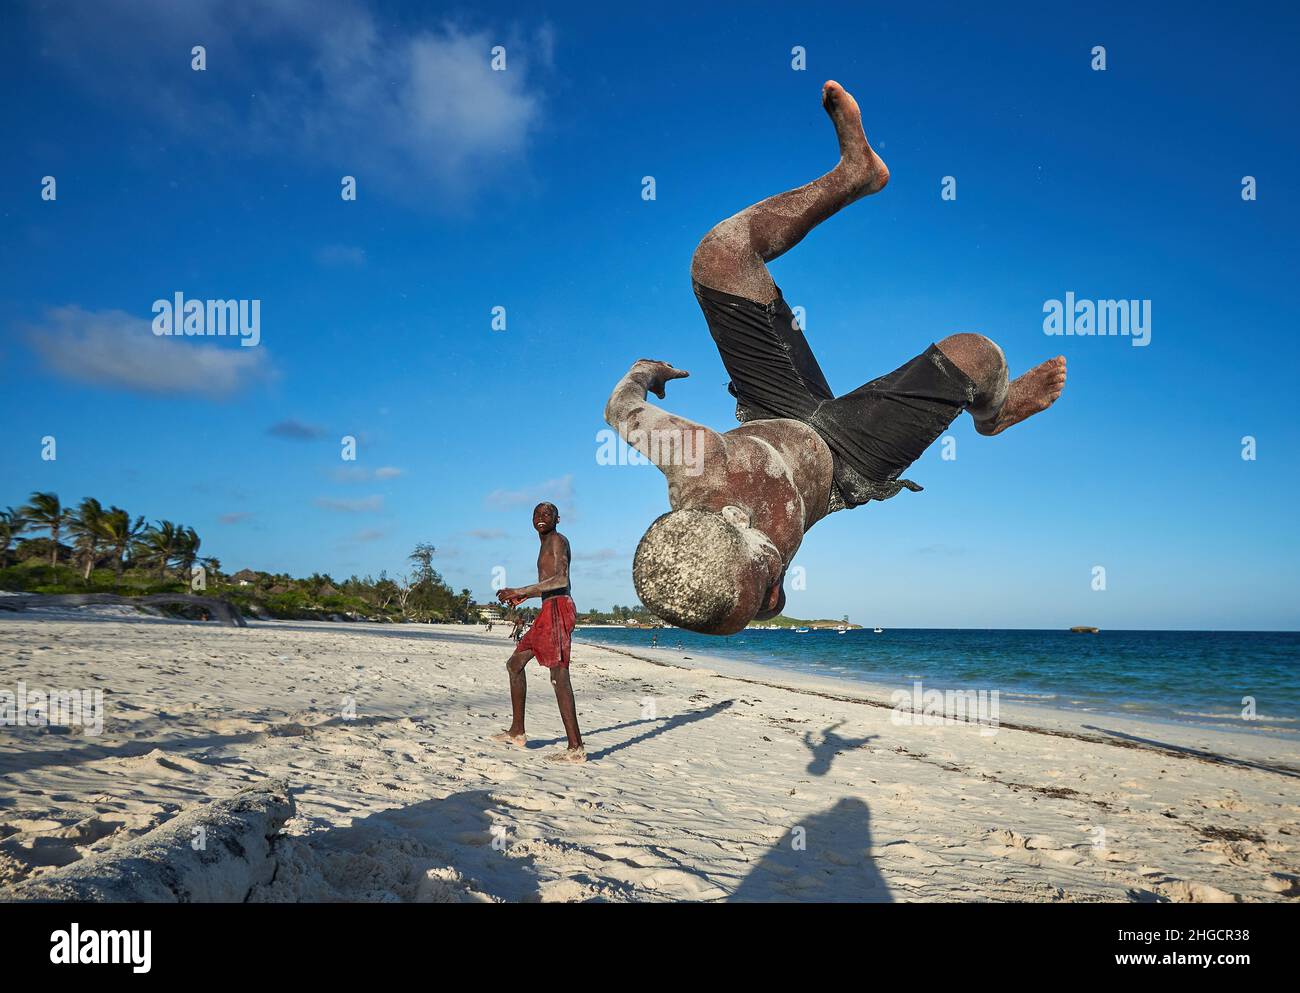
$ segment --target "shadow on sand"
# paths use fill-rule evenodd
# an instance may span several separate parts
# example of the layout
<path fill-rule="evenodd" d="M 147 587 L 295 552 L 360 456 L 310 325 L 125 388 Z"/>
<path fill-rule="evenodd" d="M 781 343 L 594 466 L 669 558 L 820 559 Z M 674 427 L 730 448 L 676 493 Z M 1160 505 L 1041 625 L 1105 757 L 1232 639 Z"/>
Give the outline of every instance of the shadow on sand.
<path fill-rule="evenodd" d="M 892 902 L 892 896 L 872 857 L 868 807 L 860 798 L 844 796 L 831 808 L 807 818 L 791 828 L 761 859 L 730 897 L 729 902 Z"/>
<path fill-rule="evenodd" d="M 463 899 L 472 892 L 511 902 L 535 902 L 543 897 L 542 876 L 527 845 L 516 836 L 513 822 L 500 797 L 487 790 L 472 790 L 360 816 L 347 827 L 333 828 L 297 841 L 310 847 L 311 872 L 299 876 L 294 890 L 278 890 L 275 883 L 263 897 L 312 901 L 446 902 Z M 763 856 L 728 899 L 732 902 L 892 902 L 891 892 L 872 860 L 868 808 L 861 799 L 845 797 L 831 808 L 807 818 L 794 827 Z M 607 898 L 635 900 L 644 893 L 610 878 L 579 872 L 550 884 L 559 888 L 545 895 L 553 899 L 580 899 L 589 886 Z M 447 881 L 444 873 L 454 865 L 461 880 Z M 281 879 L 295 876 L 281 869 Z"/>
<path fill-rule="evenodd" d="M 811 732 L 806 732 L 803 737 L 803 742 L 812 754 L 806 771 L 812 775 L 823 776 L 828 773 L 835 758 L 842 752 L 862 747 L 878 737 L 877 735 L 869 735 L 859 738 L 846 738 L 835 733 L 846 721 L 842 720 L 836 724 L 826 729 L 822 734 L 820 742 L 814 742 Z"/>
<path fill-rule="evenodd" d="M 673 730 L 711 717 L 728 709 L 735 703 L 729 699 L 699 710 L 682 713 L 669 718 L 645 718 L 607 727 L 583 732 L 584 743 L 587 747 L 587 762 L 598 761 L 623 749 L 628 748 Z M 654 725 L 650 729 L 641 734 L 594 751 L 591 748 L 592 740 L 611 732 L 637 727 L 645 725 Z M 529 740 L 528 749 L 549 747 L 566 743 L 565 737 L 543 740 Z"/>
<path fill-rule="evenodd" d="M 1292 778 L 1300 778 L 1300 770 L 1288 765 L 1280 763 L 1272 764 L 1236 758 L 1205 750 L 1138 736 L 1116 730 L 1090 725 L 1082 725 L 1085 730 L 1095 731 L 1119 740 L 1136 745 L 1150 746 L 1189 757 L 1227 766 L 1252 769 L 1273 773 Z"/>
<path fill-rule="evenodd" d="M 379 811 L 354 819 L 350 826 L 333 828 L 297 840 L 297 844 L 309 846 L 315 874 L 297 883 L 300 888 L 287 894 L 274 885 L 263 895 L 278 899 L 295 898 L 309 902 L 339 900 L 369 902 L 457 902 L 470 890 L 512 902 L 534 902 L 540 898 L 539 880 L 532 854 L 514 854 L 519 843 L 507 818 L 494 815 L 502 803 L 488 790 L 472 790 Z M 448 882 L 436 873 L 455 866 L 464 883 Z M 282 868 L 280 876 L 293 877 Z"/>

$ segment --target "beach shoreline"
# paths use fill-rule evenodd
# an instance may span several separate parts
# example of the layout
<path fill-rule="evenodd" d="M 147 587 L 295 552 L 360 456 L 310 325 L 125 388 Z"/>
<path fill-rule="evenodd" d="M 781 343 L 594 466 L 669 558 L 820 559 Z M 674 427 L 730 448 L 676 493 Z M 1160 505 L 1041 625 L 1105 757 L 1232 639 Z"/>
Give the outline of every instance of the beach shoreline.
<path fill-rule="evenodd" d="M 944 660 L 926 659 L 931 643 L 903 647 L 902 652 L 917 651 L 916 675 L 858 668 L 858 656 L 832 653 L 846 642 L 831 643 L 832 652 L 790 654 L 791 640 L 777 635 L 769 647 L 751 637 L 741 640 L 749 646 L 729 646 L 724 637 L 716 647 L 675 643 L 661 637 L 658 648 L 633 642 L 586 638 L 590 645 L 630 651 L 645 658 L 668 659 L 674 655 L 698 662 L 786 681 L 818 680 L 829 686 L 862 691 L 887 702 L 900 689 L 906 693 L 935 689 L 942 691 L 997 690 L 998 708 L 1036 723 L 1078 727 L 1088 721 L 1107 719 L 1134 721 L 1166 729 L 1191 729 L 1268 738 L 1300 746 L 1300 723 L 1274 709 L 1284 704 L 1273 703 L 1266 712 L 1246 717 L 1244 708 L 1230 712 L 1198 712 L 1194 701 L 1184 701 L 1181 706 L 1152 706 L 1152 700 L 1095 689 L 1083 694 L 1053 683 L 1051 670 L 1046 668 L 1036 685 L 1021 684 L 992 672 L 958 678 L 944 675 Z M 905 634 L 922 634 L 928 641 L 954 633 L 943 630 L 905 630 Z M 1167 689 L 1166 698 L 1178 699 L 1178 685 Z M 802 640 L 793 644 L 803 649 L 811 644 Z M 1061 634 L 1055 630 L 1033 634 Z M 1218 698 L 1210 706 L 1223 707 Z M 583 639 L 580 628 L 574 638 Z M 1098 659 L 1103 666 L 1111 660 Z"/>
<path fill-rule="evenodd" d="M 999 695 L 999 723 L 1087 737 L 1099 721 L 1116 725 L 1116 731 L 1134 736 L 1157 735 L 1175 748 L 1190 748 L 1266 761 L 1278 754 L 1279 747 L 1300 760 L 1300 731 L 1266 722 L 1242 723 L 1238 729 L 1145 713 L 1128 714 L 1120 707 L 1081 708 L 1070 703 L 1028 699 L 1018 693 L 1004 692 Z M 889 709 L 895 706 L 893 695 L 902 691 L 913 695 L 911 680 L 892 682 L 857 674 L 812 672 L 789 665 L 771 665 L 719 655 L 645 646 L 628 647 L 575 638 L 575 642 L 655 663 L 716 672 L 721 676 L 784 687 L 796 691 L 861 699 L 864 704 Z M 940 682 L 940 691 L 950 687 Z"/>
<path fill-rule="evenodd" d="M 590 762 L 562 767 L 540 760 L 564 740 L 545 671 L 528 667 L 530 747 L 516 750 L 487 740 L 510 720 L 504 666 L 511 642 L 473 626 L 254 622 L 242 629 L 158 619 L 0 616 L 0 687 L 102 688 L 107 702 L 103 732 L 5 726 L 0 782 L 0 897 L 15 883 L 137 837 L 193 806 L 277 776 L 289 781 L 298 809 L 279 845 L 276 881 L 249 894 L 251 900 L 621 901 L 721 900 L 1290 902 L 1300 896 L 1300 851 L 1295 842 L 1297 748 L 1279 738 L 1113 718 L 1089 730 L 1046 708 L 1006 703 L 998 727 L 908 721 L 874 688 L 719 658 L 683 658 L 671 649 L 623 651 L 578 640 L 574 647 L 573 680 Z"/>

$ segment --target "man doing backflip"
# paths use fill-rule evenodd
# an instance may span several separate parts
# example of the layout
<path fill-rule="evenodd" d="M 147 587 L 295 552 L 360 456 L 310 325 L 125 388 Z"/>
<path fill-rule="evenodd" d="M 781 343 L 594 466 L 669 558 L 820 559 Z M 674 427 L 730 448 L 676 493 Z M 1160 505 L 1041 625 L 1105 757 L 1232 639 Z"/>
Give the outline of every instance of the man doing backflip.
<path fill-rule="evenodd" d="M 664 362 L 641 359 L 622 378 L 607 403 L 605 420 L 666 474 L 672 510 L 653 522 L 638 545 L 633 564 L 633 582 L 643 603 L 660 618 L 693 631 L 725 635 L 778 613 L 785 602 L 782 579 L 806 532 L 828 513 L 922 488 L 900 476 L 964 409 L 980 434 L 995 435 L 1052 405 L 1062 393 L 1066 376 L 1065 357 L 1051 358 L 1011 381 L 1002 350 L 984 335 L 951 334 L 890 373 L 836 398 L 765 264 L 796 245 L 814 227 L 852 202 L 882 190 L 890 173 L 866 140 L 857 103 L 837 82 L 828 81 L 821 98 L 837 134 L 841 158 L 833 170 L 803 187 L 773 196 L 717 224 L 698 245 L 692 263 L 693 288 L 730 378 L 741 426 L 720 434 L 646 402 L 647 392 L 663 399 L 666 382 L 689 375 Z"/>

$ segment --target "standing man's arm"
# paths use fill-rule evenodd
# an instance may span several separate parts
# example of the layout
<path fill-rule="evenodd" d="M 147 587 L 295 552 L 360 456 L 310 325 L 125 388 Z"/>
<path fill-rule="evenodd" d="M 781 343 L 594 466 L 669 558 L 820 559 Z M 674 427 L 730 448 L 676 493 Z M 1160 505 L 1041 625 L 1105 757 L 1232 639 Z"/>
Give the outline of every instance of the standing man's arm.
<path fill-rule="evenodd" d="M 721 435 L 709 428 L 664 410 L 646 401 L 650 391 L 663 400 L 667 381 L 686 377 L 690 374 L 661 361 L 642 359 L 634 363 L 612 392 L 605 410 L 605 420 L 631 446 L 657 466 L 667 478 L 670 489 L 670 498 L 675 505 L 679 489 L 702 477 L 708 460 L 722 461 L 724 443 Z"/>
<path fill-rule="evenodd" d="M 498 598 L 512 607 L 528 599 L 549 592 L 569 588 L 569 553 L 567 541 L 557 532 L 552 532 L 545 537 L 539 572 L 542 576 L 536 584 L 518 588 L 504 588 L 498 592 Z"/>

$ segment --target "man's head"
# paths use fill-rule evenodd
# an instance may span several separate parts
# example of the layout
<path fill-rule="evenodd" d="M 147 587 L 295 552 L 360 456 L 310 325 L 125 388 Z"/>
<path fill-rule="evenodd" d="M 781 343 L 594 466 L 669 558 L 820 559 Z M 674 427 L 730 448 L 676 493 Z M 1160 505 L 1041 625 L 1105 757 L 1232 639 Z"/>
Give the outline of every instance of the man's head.
<path fill-rule="evenodd" d="M 634 585 L 642 603 L 657 616 L 683 628 L 707 634 L 729 634 L 738 631 L 760 614 L 771 616 L 778 611 L 784 600 L 780 585 L 785 566 L 779 553 L 767 536 L 749 526 L 749 517 L 737 508 L 727 507 L 721 512 L 682 510 L 666 513 L 653 522 L 637 546 L 633 566 Z"/>
<path fill-rule="evenodd" d="M 532 517 L 533 525 L 539 534 L 543 536 L 555 530 L 559 521 L 559 515 L 558 508 L 550 502 L 542 502 L 535 506 Z"/>

